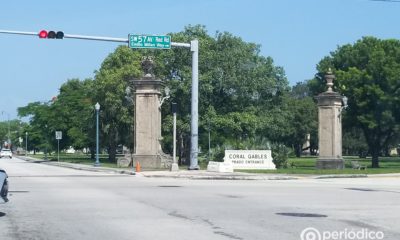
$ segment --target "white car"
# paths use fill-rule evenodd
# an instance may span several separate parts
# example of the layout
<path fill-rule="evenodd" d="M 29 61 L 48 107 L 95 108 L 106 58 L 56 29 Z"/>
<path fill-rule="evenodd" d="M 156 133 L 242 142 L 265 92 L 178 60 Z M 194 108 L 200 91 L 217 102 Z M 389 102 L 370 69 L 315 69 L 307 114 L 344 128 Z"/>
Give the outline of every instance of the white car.
<path fill-rule="evenodd" d="M 6 170 L 0 169 L 0 200 L 2 200 L 4 202 L 8 202 L 8 184 L 7 177 L 8 177 L 5 171 Z"/>
<path fill-rule="evenodd" d="M 5 157 L 13 158 L 12 157 L 12 151 L 9 149 L 2 149 L 0 153 L 0 158 Z"/>

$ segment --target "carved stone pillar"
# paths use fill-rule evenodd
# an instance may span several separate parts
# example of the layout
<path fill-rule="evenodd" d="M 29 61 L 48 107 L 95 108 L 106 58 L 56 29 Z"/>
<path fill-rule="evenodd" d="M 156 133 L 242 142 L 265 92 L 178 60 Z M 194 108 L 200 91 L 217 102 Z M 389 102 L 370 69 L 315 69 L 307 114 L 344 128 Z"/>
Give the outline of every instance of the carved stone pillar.
<path fill-rule="evenodd" d="M 332 90 L 334 76 L 330 70 L 329 70 L 325 77 L 327 81 L 328 90 L 320 94 L 316 97 L 318 103 L 319 131 L 319 157 L 316 164 L 316 169 L 344 169 L 344 161 L 342 157 L 342 134 L 341 111 L 343 107 L 342 100 L 342 96 L 338 93 Z"/>
<path fill-rule="evenodd" d="M 135 149 L 133 157 L 134 163 L 139 162 L 143 168 L 167 168 L 168 164 L 165 160 L 165 154 L 163 154 L 160 143 L 161 139 L 161 120 L 160 101 L 162 82 L 160 79 L 156 79 L 152 73 L 153 63 L 152 59 L 146 58 L 142 63 L 142 65 L 144 72 L 142 79 L 132 81 L 135 87 L 135 126 L 134 141 Z"/>

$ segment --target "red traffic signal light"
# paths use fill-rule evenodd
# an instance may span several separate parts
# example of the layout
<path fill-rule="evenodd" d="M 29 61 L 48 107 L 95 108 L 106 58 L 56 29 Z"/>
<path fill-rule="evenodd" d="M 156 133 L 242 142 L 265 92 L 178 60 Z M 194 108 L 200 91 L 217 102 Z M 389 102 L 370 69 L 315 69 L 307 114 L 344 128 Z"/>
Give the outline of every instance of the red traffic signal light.
<path fill-rule="evenodd" d="M 41 30 L 43 31 L 40 31 L 38 35 L 40 39 L 41 38 L 56 39 L 63 39 L 64 35 L 65 34 L 61 31 L 56 31 L 58 32 L 52 31 L 47 32 L 46 30 Z"/>
<path fill-rule="evenodd" d="M 47 38 L 48 33 L 46 32 L 48 31 L 43 30 L 41 31 L 40 31 L 38 35 L 40 39 L 41 38 Z"/>

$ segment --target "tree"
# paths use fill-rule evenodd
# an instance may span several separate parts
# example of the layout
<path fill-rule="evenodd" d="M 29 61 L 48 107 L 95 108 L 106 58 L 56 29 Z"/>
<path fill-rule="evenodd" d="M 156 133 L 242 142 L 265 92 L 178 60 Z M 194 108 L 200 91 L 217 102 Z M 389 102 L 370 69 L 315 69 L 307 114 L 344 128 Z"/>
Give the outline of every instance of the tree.
<path fill-rule="evenodd" d="M 24 137 L 25 133 L 22 131 L 27 124 L 20 121 L 21 120 L 13 119 L 9 119 L 9 120 L 1 122 L 0 123 L 0 148 L 6 141 L 7 143 L 9 138 L 11 142 L 11 147 L 14 149 L 21 146 L 19 141 L 20 137 Z"/>
<path fill-rule="evenodd" d="M 307 134 L 311 135 L 313 139 L 317 138 L 318 121 L 317 112 L 317 108 L 313 98 L 307 96 L 301 99 L 295 98 L 291 98 L 289 101 L 289 105 L 290 117 L 288 122 L 288 126 L 290 130 L 290 134 L 288 135 L 288 139 L 284 142 L 290 143 L 290 145 L 294 146 L 296 156 L 300 157 L 303 150 L 303 145 L 306 141 Z"/>
<path fill-rule="evenodd" d="M 116 150 L 118 144 L 126 144 L 133 131 L 132 123 L 133 117 L 133 106 L 126 98 L 126 92 L 127 88 L 132 87 L 129 82 L 132 78 L 137 78 L 141 76 L 141 63 L 142 55 L 139 51 L 130 49 L 126 46 L 120 46 L 104 60 L 99 70 L 96 74 L 93 87 L 96 101 L 101 105 L 100 114 L 101 128 L 103 143 L 107 148 L 109 155 L 109 162 L 116 162 Z"/>
<path fill-rule="evenodd" d="M 400 108 L 398 107 L 400 103 L 400 41 L 392 39 L 390 40 L 382 40 L 372 37 L 365 37 L 353 44 L 349 44 L 341 46 L 329 56 L 324 58 L 317 66 L 319 79 L 320 79 L 330 66 L 334 70 L 336 77 L 335 86 L 337 91 L 348 97 L 348 107 L 345 111 L 346 117 L 343 121 L 348 121 L 348 126 L 357 127 L 362 129 L 372 157 L 372 167 L 375 168 L 379 167 L 379 156 L 384 148 L 389 144 L 399 131 L 400 113 Z M 314 79 L 314 86 L 318 86 L 317 81 Z"/>
<path fill-rule="evenodd" d="M 53 113 L 53 120 L 49 122 L 58 131 L 63 131 L 63 138 L 60 142 L 60 148 L 64 149 L 70 146 L 77 150 L 89 147 L 94 158 L 95 136 L 95 123 L 94 118 L 95 114 L 94 110 L 93 87 L 93 80 L 89 79 L 82 81 L 78 79 L 70 79 L 60 87 L 60 91 L 58 95 L 54 100 L 50 107 Z"/>
<path fill-rule="evenodd" d="M 188 42 L 193 39 L 199 39 L 200 45 L 199 68 L 200 75 L 199 94 L 199 114 L 200 118 L 199 131 L 199 143 L 202 149 L 208 149 L 208 130 L 210 126 L 213 146 L 221 146 L 227 143 L 238 143 L 246 138 L 253 138 L 257 136 L 270 135 L 264 127 L 266 113 L 280 106 L 285 92 L 289 91 L 288 83 L 282 68 L 274 66 L 273 59 L 269 57 L 260 56 L 260 45 L 244 42 L 241 38 L 226 32 L 217 32 L 214 38 L 208 34 L 204 26 L 187 26 L 184 31 L 171 35 L 175 42 Z M 185 49 L 174 48 L 169 51 L 162 51 L 154 52 L 157 66 L 156 75 L 164 79 L 171 90 L 171 99 L 179 104 L 179 111 L 178 118 L 183 120 L 177 128 L 182 137 L 178 146 L 183 146 L 184 156 L 188 156 L 190 132 L 187 124 L 190 119 L 190 113 L 191 61 L 190 52 Z M 163 108 L 163 116 L 169 114 L 169 108 L 166 104 Z M 164 135 L 171 135 L 171 129 L 169 125 L 164 130 Z M 166 141 L 165 147 L 171 150 L 171 144 Z"/>
<path fill-rule="evenodd" d="M 29 135 L 29 139 L 30 149 L 35 152 L 38 150 L 43 149 L 49 150 L 51 146 L 50 145 L 50 140 L 51 134 L 53 127 L 49 125 L 49 121 L 51 118 L 51 114 L 50 107 L 51 101 L 46 102 L 37 102 L 29 103 L 27 106 L 18 108 L 18 117 L 28 117 L 31 119 L 29 120 L 30 126 L 25 130 Z"/>
<path fill-rule="evenodd" d="M 286 96 L 290 89 L 283 68 L 275 66 L 272 58 L 260 56 L 260 45 L 244 42 L 241 38 L 226 32 L 217 32 L 214 37 L 209 35 L 203 25 L 187 26 L 182 32 L 170 34 L 175 42 L 189 42 L 194 39 L 199 39 L 200 44 L 199 69 L 199 97 L 199 144 L 204 149 L 208 148 L 208 128 L 212 129 L 213 146 L 235 143 L 241 147 L 237 139 L 269 139 L 280 141 L 287 139 L 286 115 L 290 114 L 284 106 Z M 171 90 L 171 100 L 178 103 L 179 109 L 177 129 L 178 135 L 178 151 L 181 161 L 189 157 L 190 144 L 191 94 L 191 55 L 189 49 L 177 48 L 163 51 L 131 49 L 125 46 L 120 46 L 104 60 L 93 81 L 70 80 L 60 88 L 60 93 L 55 101 L 27 107 L 21 110 L 21 115 L 33 115 L 31 123 L 35 130 L 47 123 L 49 131 L 62 130 L 68 133 L 63 143 L 79 148 L 85 145 L 92 145 L 90 121 L 94 103 L 99 102 L 101 106 L 100 113 L 102 145 L 107 147 L 110 161 L 115 162 L 116 145 L 132 143 L 134 106 L 131 97 L 134 90 L 130 80 L 141 77 L 141 61 L 144 56 L 153 56 L 155 61 L 155 76 L 163 80 Z M 163 136 L 171 136 L 172 124 L 169 104 L 164 104 L 162 108 L 163 124 Z M 172 152 L 172 137 L 164 137 L 163 151 Z M 43 113 L 37 110 L 41 108 L 46 109 Z"/>
<path fill-rule="evenodd" d="M 60 149 L 62 150 L 71 146 L 76 149 L 81 149 L 89 147 L 92 151 L 94 148 L 94 105 L 92 97 L 92 86 L 93 80 L 89 79 L 82 81 L 78 79 L 70 79 L 60 87 L 60 93 L 50 101 L 41 103 L 37 102 L 31 103 L 24 107 L 18 108 L 18 113 L 20 117 L 29 117 L 30 126 L 27 126 L 24 131 L 28 132 L 30 149 L 36 150 L 37 149 L 56 149 L 57 145 L 57 141 L 55 141 L 55 131 L 63 131 L 63 137 L 60 143 Z"/>

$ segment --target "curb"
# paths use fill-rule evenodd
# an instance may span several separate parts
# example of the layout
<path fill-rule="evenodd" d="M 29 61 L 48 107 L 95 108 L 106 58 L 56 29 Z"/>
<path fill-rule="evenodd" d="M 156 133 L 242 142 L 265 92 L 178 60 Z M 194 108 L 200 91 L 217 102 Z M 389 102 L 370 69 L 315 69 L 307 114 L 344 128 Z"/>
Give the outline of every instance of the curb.
<path fill-rule="evenodd" d="M 140 175 L 144 177 L 153 178 L 168 178 L 181 179 L 202 180 L 254 180 L 297 180 L 301 178 L 292 176 L 262 175 L 258 175 L 238 173 L 237 174 L 233 173 L 226 174 L 220 173 L 208 172 L 204 170 L 200 170 L 192 173 L 184 172 L 186 171 L 176 172 L 160 172 L 156 173 L 152 172 L 141 172 Z"/>
<path fill-rule="evenodd" d="M 106 168 L 102 167 L 97 167 L 79 164 L 66 163 L 62 162 L 54 162 L 46 160 L 39 160 L 34 158 L 28 157 L 24 157 L 18 156 L 18 158 L 19 158 L 26 161 L 34 163 L 42 163 L 48 165 L 60 167 L 69 168 L 78 170 L 82 170 L 96 172 L 100 172 L 113 173 L 131 175 L 137 175 L 134 171 L 123 169 Z"/>
<path fill-rule="evenodd" d="M 366 178 L 370 177 L 366 174 L 337 174 L 335 175 L 321 175 L 313 177 L 313 179 L 322 179 L 339 178 Z"/>
<path fill-rule="evenodd" d="M 42 163 L 53 166 L 69 168 L 79 170 L 120 174 L 131 175 L 135 175 L 139 177 L 156 178 L 169 178 L 180 179 L 203 180 L 276 180 L 288 180 L 311 179 L 321 179 L 344 178 L 375 178 L 396 177 L 400 177 L 400 173 L 378 174 L 342 174 L 320 175 L 294 175 L 264 174 L 254 175 L 254 174 L 238 172 L 234 173 L 224 173 L 208 172 L 205 170 L 187 171 L 189 170 L 181 170 L 177 172 L 163 171 L 146 171 L 137 173 L 132 169 L 121 169 L 100 167 L 96 167 L 88 165 L 77 164 L 62 162 L 57 162 L 22 156 L 18 156 L 18 158 L 29 162 L 38 163 Z"/>

